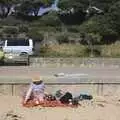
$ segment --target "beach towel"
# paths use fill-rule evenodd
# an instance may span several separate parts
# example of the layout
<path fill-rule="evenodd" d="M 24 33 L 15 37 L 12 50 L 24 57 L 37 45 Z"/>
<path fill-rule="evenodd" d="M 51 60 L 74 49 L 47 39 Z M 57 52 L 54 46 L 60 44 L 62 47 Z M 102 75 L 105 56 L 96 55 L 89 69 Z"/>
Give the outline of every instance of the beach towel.
<path fill-rule="evenodd" d="M 36 100 L 30 100 L 25 104 L 23 103 L 24 99 L 22 102 L 22 105 L 25 107 L 29 107 L 27 108 L 32 107 L 38 106 L 45 107 L 78 107 L 78 105 L 68 104 L 64 104 L 62 103 L 58 100 L 51 101 L 47 100 L 42 101 L 40 102 Z"/>

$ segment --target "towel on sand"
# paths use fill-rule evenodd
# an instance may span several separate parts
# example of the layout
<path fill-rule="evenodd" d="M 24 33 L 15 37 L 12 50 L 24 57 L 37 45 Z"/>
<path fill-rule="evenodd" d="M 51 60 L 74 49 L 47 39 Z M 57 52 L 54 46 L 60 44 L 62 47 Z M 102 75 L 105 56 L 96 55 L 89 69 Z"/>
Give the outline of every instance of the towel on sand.
<path fill-rule="evenodd" d="M 22 101 L 22 105 L 25 107 L 32 107 L 39 106 L 39 105 L 43 107 L 78 107 L 78 105 L 66 104 L 61 103 L 59 100 L 50 101 L 46 100 L 40 102 L 36 100 L 29 100 L 25 105 Z M 23 99 L 23 101 L 24 101 L 24 100 Z"/>

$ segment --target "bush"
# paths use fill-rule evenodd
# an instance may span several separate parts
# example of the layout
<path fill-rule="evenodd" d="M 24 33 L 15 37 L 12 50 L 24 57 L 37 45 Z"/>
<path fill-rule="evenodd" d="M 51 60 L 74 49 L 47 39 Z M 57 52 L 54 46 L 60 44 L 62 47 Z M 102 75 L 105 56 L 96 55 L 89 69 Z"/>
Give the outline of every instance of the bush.
<path fill-rule="evenodd" d="M 96 33 L 97 34 L 91 33 L 84 33 L 80 34 L 81 39 L 82 37 L 81 43 L 89 46 L 92 45 L 92 46 L 98 44 L 102 43 L 101 42 L 102 37 L 98 34 Z"/>
<path fill-rule="evenodd" d="M 48 32 L 54 32 L 54 34 L 57 30 L 56 27 L 47 26 L 43 26 L 38 29 L 39 31 Z"/>
<path fill-rule="evenodd" d="M 33 39 L 38 41 L 42 41 L 44 39 L 44 35 L 38 30 L 40 29 L 31 29 L 28 33 L 27 35 Z"/>
<path fill-rule="evenodd" d="M 14 35 L 19 33 L 18 29 L 14 27 L 7 27 L 3 29 L 3 33 L 8 34 L 13 34 Z"/>
<path fill-rule="evenodd" d="M 23 21 L 19 20 L 12 16 L 8 16 L 7 18 L 3 19 L 0 21 L 0 25 L 4 25 L 7 26 L 5 25 L 10 26 L 16 26 L 21 24 L 24 23 Z"/>
<path fill-rule="evenodd" d="M 56 27 L 61 26 L 61 22 L 57 14 L 58 13 L 52 12 L 50 12 L 50 13 L 44 16 L 41 16 L 43 17 L 39 19 L 39 25 L 44 26 L 49 26 Z"/>
<path fill-rule="evenodd" d="M 86 47 L 84 54 L 85 52 L 85 56 L 90 57 L 100 57 L 101 55 L 101 50 L 98 48 L 93 48 L 91 52 L 91 49 L 88 47 Z"/>
<path fill-rule="evenodd" d="M 42 46 L 40 47 L 40 56 L 44 57 L 44 56 L 46 56 L 47 53 L 49 52 L 49 46 L 46 45 L 46 46 Z M 48 55 L 47 56 L 48 56 Z"/>
<path fill-rule="evenodd" d="M 57 37 L 57 41 L 60 43 L 58 44 L 69 43 L 69 39 L 67 34 L 63 34 L 58 36 Z"/>
<path fill-rule="evenodd" d="M 19 27 L 19 32 L 22 33 L 27 33 L 29 30 L 27 26 L 22 25 L 20 26 Z"/>
<path fill-rule="evenodd" d="M 80 27 L 80 32 L 85 33 L 92 34 L 90 33 L 95 34 L 97 34 L 102 37 L 100 43 L 106 43 L 105 39 L 106 41 L 107 39 L 109 40 L 108 43 L 111 43 L 112 41 L 116 41 L 118 34 L 115 30 L 114 28 L 113 30 L 113 26 L 111 22 L 112 22 L 109 16 L 109 15 L 106 14 L 106 15 L 95 16 L 90 19 L 82 24 Z M 111 35 L 112 36 L 111 38 L 113 39 L 110 39 L 110 37 Z"/>
<path fill-rule="evenodd" d="M 76 33 L 79 33 L 80 31 L 78 26 L 69 26 L 68 28 L 67 26 L 68 32 Z"/>
<path fill-rule="evenodd" d="M 120 46 L 120 42 L 116 42 L 115 44 L 107 45 L 103 45 L 101 49 L 101 56 L 110 57 L 120 57 L 120 50 L 119 52 Z"/>

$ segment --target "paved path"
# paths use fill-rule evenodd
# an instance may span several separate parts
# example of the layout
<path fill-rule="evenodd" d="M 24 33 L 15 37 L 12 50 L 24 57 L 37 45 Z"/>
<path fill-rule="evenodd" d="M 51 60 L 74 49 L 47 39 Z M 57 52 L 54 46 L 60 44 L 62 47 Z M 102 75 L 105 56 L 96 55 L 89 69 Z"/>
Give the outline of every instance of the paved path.
<path fill-rule="evenodd" d="M 0 70 L 0 77 L 9 77 L 7 78 L 19 77 L 23 78 L 25 77 L 29 77 L 29 78 L 35 75 L 47 76 L 51 76 L 55 74 L 61 73 L 70 74 L 84 74 L 90 77 L 105 78 L 114 78 L 112 79 L 116 78 L 120 78 L 120 68 L 99 68 L 101 67 L 97 68 L 76 68 L 72 67 L 60 68 L 40 68 L 36 67 L 22 66 L 4 66 L 2 67 L 1 65 Z"/>

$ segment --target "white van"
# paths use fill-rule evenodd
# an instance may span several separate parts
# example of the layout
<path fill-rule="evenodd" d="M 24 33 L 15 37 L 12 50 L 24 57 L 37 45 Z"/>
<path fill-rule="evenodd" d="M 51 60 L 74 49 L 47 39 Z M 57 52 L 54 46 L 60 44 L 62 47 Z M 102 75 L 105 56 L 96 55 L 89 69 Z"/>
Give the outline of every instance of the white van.
<path fill-rule="evenodd" d="M 33 40 L 31 39 L 8 39 L 10 40 L 5 40 L 3 47 L 4 54 L 5 53 L 13 53 L 22 54 L 33 55 L 34 53 L 34 47 Z"/>

